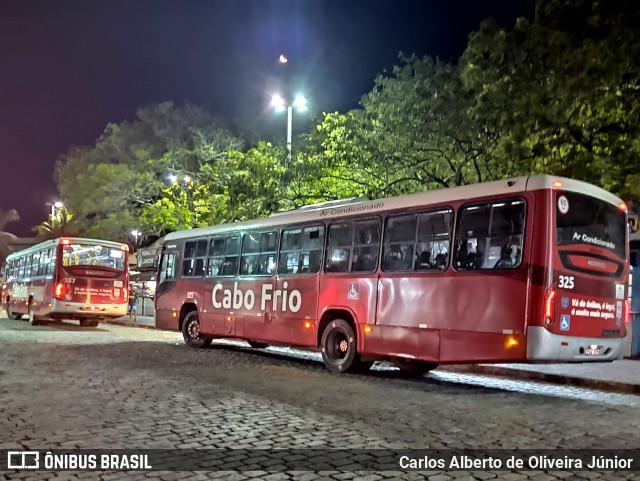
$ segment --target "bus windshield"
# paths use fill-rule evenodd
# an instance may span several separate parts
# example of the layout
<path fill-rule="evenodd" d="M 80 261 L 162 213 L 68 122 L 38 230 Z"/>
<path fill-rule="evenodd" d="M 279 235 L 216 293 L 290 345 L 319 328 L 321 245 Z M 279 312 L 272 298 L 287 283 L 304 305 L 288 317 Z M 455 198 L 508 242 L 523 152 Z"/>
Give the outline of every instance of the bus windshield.
<path fill-rule="evenodd" d="M 75 243 L 71 244 L 63 245 L 62 252 L 62 262 L 65 267 L 83 266 L 104 267 L 122 271 L 125 269 L 125 263 L 126 257 L 124 251 L 117 248 L 98 245 L 91 245 Z"/>
<path fill-rule="evenodd" d="M 627 238 L 626 213 L 608 202 L 582 194 L 564 191 L 556 193 L 556 242 L 558 246 L 577 244 L 584 244 L 596 246 L 608 249 L 624 260 Z"/>

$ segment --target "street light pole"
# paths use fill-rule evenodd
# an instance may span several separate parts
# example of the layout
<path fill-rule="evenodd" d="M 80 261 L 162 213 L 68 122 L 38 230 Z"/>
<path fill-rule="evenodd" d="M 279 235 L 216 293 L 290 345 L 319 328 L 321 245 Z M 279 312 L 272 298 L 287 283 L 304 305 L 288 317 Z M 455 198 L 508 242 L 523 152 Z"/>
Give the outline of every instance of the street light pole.
<path fill-rule="evenodd" d="M 271 105 L 275 108 L 276 112 L 287 111 L 287 157 L 290 164 L 292 157 L 292 130 L 293 112 L 294 106 L 297 111 L 302 112 L 308 110 L 306 99 L 300 95 L 296 96 L 295 99 L 287 101 L 282 97 L 277 94 L 272 97 Z"/>
<path fill-rule="evenodd" d="M 292 153 L 292 129 L 293 109 L 292 105 L 288 105 L 287 110 L 288 117 L 287 122 L 287 139 L 288 161 L 289 165 L 291 163 Z"/>

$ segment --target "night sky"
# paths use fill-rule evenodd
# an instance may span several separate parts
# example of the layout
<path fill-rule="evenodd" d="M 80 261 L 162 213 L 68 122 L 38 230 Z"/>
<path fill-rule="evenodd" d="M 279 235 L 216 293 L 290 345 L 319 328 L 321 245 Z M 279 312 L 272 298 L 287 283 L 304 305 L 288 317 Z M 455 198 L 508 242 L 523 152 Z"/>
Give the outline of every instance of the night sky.
<path fill-rule="evenodd" d="M 372 88 L 375 75 L 396 64 L 399 52 L 436 56 L 453 61 L 462 53 L 469 33 L 476 29 L 482 19 L 493 17 L 504 27 L 512 27 L 517 16 L 533 17 L 534 0 L 436 0 L 40 0 L 0 0 L 0 209 L 16 208 L 23 219 L 6 227 L 17 235 L 32 236 L 31 227 L 45 220 L 50 209 L 44 203 L 58 200 L 53 175 L 55 160 L 72 145 L 92 144 L 108 123 L 132 119 L 140 106 L 169 100 L 203 106 L 235 132 L 268 137 L 282 130 L 283 141 L 286 133 L 286 118 L 274 115 L 268 104 L 275 85 L 284 72 L 276 60 L 281 53 L 288 55 L 290 74 L 310 102 L 311 114 L 294 119 L 295 130 L 305 129 L 314 114 L 357 107 L 360 97 Z"/>

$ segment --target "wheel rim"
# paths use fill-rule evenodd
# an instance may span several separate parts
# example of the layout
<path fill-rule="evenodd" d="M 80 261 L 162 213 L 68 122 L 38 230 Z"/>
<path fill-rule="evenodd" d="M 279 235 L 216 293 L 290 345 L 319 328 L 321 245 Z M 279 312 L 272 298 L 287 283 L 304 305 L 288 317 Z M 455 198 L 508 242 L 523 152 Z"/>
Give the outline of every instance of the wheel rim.
<path fill-rule="evenodd" d="M 349 354 L 350 343 L 347 334 L 341 330 L 335 329 L 329 336 L 327 344 L 327 355 L 332 362 L 338 365 L 343 363 L 347 358 Z"/>
<path fill-rule="evenodd" d="M 196 319 L 189 321 L 189 323 L 187 327 L 187 331 L 189 338 L 196 340 L 200 339 L 200 332 L 199 323 Z"/>

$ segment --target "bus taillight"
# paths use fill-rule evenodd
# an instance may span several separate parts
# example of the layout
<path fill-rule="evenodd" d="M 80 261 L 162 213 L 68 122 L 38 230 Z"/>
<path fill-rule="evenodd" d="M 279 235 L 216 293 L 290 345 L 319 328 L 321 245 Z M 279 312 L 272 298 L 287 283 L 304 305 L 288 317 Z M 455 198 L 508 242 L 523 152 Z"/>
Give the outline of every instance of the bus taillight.
<path fill-rule="evenodd" d="M 625 325 L 626 327 L 626 325 L 630 324 L 631 320 L 630 315 L 630 310 L 629 301 L 630 300 L 626 299 L 623 302 L 623 321 Z"/>
<path fill-rule="evenodd" d="M 64 284 L 62 283 L 58 283 L 55 288 L 54 297 L 58 299 L 62 300 L 64 293 Z"/>
<path fill-rule="evenodd" d="M 556 295 L 555 290 L 551 289 L 547 292 L 545 299 L 544 312 L 547 324 L 551 324 L 552 320 L 553 312 L 553 301 Z"/>

